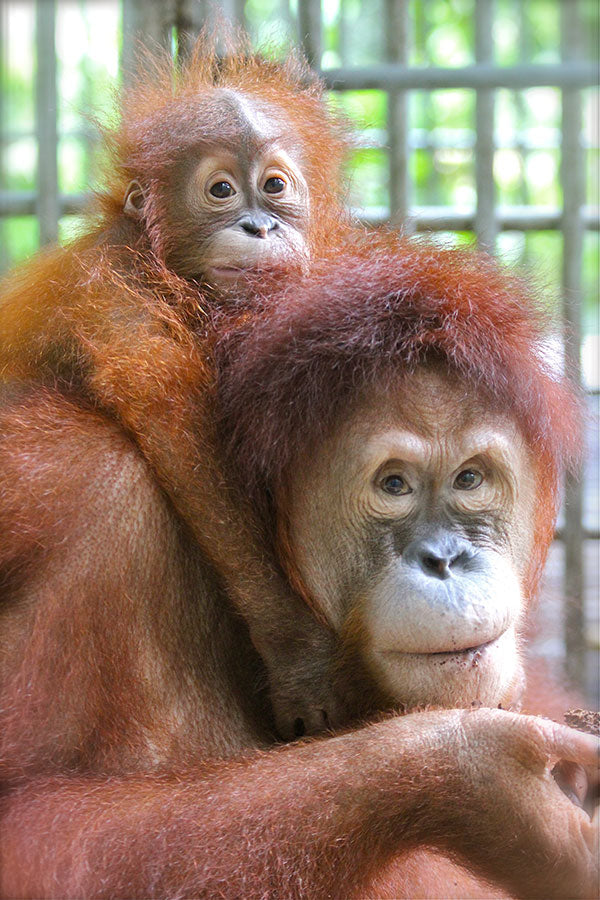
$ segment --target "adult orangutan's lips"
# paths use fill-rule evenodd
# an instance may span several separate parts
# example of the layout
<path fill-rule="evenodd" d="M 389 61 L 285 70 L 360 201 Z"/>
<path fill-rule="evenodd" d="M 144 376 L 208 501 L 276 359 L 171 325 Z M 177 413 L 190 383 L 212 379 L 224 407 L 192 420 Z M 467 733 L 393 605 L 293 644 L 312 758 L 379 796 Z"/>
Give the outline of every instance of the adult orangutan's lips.
<path fill-rule="evenodd" d="M 418 657 L 423 659 L 430 658 L 437 660 L 449 659 L 453 657 L 460 658 L 465 658 L 472 654 L 480 654 L 488 649 L 492 649 L 503 635 L 499 635 L 492 639 L 476 646 L 441 651 L 423 652 L 416 652 L 397 650 L 386 650 L 382 651 L 383 655 L 392 657 L 399 656 Z"/>
<path fill-rule="evenodd" d="M 448 656 L 466 654 L 480 652 L 494 644 L 499 639 L 496 637 L 479 645 L 456 650 L 442 651 L 435 651 L 427 655 L 436 656 Z"/>

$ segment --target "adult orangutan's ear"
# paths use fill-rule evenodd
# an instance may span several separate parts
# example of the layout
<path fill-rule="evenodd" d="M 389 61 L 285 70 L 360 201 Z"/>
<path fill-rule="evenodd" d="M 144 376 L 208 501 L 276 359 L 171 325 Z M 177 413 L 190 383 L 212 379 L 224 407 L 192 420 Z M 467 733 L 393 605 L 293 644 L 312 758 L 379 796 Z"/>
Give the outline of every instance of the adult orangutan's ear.
<path fill-rule="evenodd" d="M 142 216 L 146 198 L 142 187 L 138 181 L 134 180 L 129 185 L 126 191 L 123 203 L 123 210 L 126 215 L 135 219 L 140 219 Z"/>

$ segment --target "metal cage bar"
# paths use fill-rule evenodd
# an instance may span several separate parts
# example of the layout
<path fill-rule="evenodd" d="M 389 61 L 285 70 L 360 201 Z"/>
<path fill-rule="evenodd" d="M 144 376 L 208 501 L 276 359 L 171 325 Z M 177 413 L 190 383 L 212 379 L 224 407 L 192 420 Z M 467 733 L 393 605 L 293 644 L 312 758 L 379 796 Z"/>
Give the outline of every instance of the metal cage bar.
<path fill-rule="evenodd" d="M 301 46 L 311 67 L 319 69 L 321 64 L 322 54 L 322 19 L 321 0 L 302 0 L 298 5 L 298 34 Z"/>
<path fill-rule="evenodd" d="M 432 67 L 413 67 L 406 69 L 390 62 L 361 68 L 341 67 L 324 70 L 320 73 L 327 86 L 332 90 L 411 89 L 431 90 L 453 88 L 508 88 L 514 90 L 545 86 L 565 88 L 582 88 L 597 85 L 597 69 L 594 64 L 578 61 L 572 61 L 567 64 L 520 64 L 509 67 L 480 63 L 458 68 Z"/>
<path fill-rule="evenodd" d="M 36 119 L 38 191 L 36 198 L 36 207 L 40 232 L 40 245 L 54 243 L 58 238 L 59 201 L 58 194 L 58 157 L 56 62 L 55 35 L 56 5 L 55 0 L 36 0 Z"/>
<path fill-rule="evenodd" d="M 122 7 L 122 41 L 120 65 L 123 78 L 125 82 L 136 76 L 145 59 L 139 53 L 141 45 L 158 46 L 165 48 L 170 47 L 172 24 L 175 13 L 175 0 L 167 0 L 158 4 L 141 0 L 123 0 Z"/>
<path fill-rule="evenodd" d="M 408 221 L 409 199 L 409 182 L 408 175 L 409 155 L 408 132 L 408 97 L 406 91 L 401 89 L 393 89 L 388 92 L 387 123 L 388 127 L 390 220 L 396 224 Z M 406 66 L 408 61 L 408 37 L 409 21 L 407 0 L 386 0 L 387 25 L 386 32 L 386 55 L 389 61 Z"/>
<path fill-rule="evenodd" d="M 496 223 L 499 231 L 521 231 L 560 230 L 563 220 L 562 209 L 531 206 L 500 207 L 496 208 Z M 420 232 L 435 231 L 475 231 L 475 213 L 446 207 L 421 206 L 411 206 L 408 214 L 413 229 Z M 36 215 L 37 192 L 0 190 L 0 217 Z M 59 195 L 59 216 L 79 214 L 84 209 L 89 198 L 84 194 Z M 366 213 L 358 216 L 365 224 L 376 225 L 389 221 L 389 208 L 367 208 Z M 593 208 L 582 207 L 579 213 L 583 229 L 598 232 L 600 228 L 597 212 Z"/>
<path fill-rule="evenodd" d="M 6 21 L 6 9 L 4 5 L 0 5 L 0 194 L 5 189 L 5 162 L 4 158 L 5 136 L 5 84 L 6 80 L 5 61 L 5 42 L 7 38 Z M 7 249 L 5 245 L 4 235 L 5 225 L 2 221 L 0 213 L 0 272 L 5 270 L 9 264 Z"/>
<path fill-rule="evenodd" d="M 475 115 L 476 129 L 475 164 L 475 178 L 477 203 L 475 217 L 475 231 L 479 246 L 493 252 L 497 233 L 494 170 L 494 158 L 495 92 L 493 88 L 486 87 L 477 90 Z M 475 55 L 478 63 L 489 64 L 493 62 L 494 47 L 493 40 L 494 0 L 478 0 L 475 11 Z"/>
<path fill-rule="evenodd" d="M 562 267 L 563 311 L 565 326 L 565 359 L 568 367 L 577 383 L 581 383 L 581 272 L 583 249 L 583 230 L 580 213 L 585 194 L 584 175 L 584 162 L 580 136 L 582 128 L 582 103 L 580 90 L 565 88 L 562 93 L 562 132 L 561 177 L 563 193 L 563 212 L 561 225 L 563 237 L 563 263 Z M 565 487 L 565 567 L 564 571 L 566 671 L 574 683 L 581 684 L 584 677 L 585 655 L 585 636 L 583 554 L 583 482 L 575 474 L 568 473 Z M 581 55 L 581 36 L 579 0 L 574 0 L 569 4 L 561 4 L 561 48 L 563 60 L 567 63 Z"/>

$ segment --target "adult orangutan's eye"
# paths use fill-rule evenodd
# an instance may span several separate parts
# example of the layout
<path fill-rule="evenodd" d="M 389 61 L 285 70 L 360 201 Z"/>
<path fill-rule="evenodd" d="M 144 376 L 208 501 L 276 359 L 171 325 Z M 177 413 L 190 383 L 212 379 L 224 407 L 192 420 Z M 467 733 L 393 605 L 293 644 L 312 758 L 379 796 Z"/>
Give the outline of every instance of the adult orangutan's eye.
<path fill-rule="evenodd" d="M 220 199 L 224 199 L 234 195 L 235 191 L 231 184 L 226 181 L 220 181 L 211 186 L 209 193 L 216 198 Z"/>
<path fill-rule="evenodd" d="M 267 179 L 264 185 L 264 192 L 271 194 L 277 194 L 281 193 L 285 190 L 286 184 L 283 178 L 278 176 L 274 176 Z"/>
<path fill-rule="evenodd" d="M 381 482 L 381 487 L 385 492 L 395 496 L 412 493 L 412 490 L 405 480 L 400 475 L 387 475 Z"/>
<path fill-rule="evenodd" d="M 483 481 L 483 476 L 479 471 L 470 469 L 465 469 L 458 474 L 455 479 L 453 485 L 454 489 L 463 491 L 472 490 L 480 486 Z"/>

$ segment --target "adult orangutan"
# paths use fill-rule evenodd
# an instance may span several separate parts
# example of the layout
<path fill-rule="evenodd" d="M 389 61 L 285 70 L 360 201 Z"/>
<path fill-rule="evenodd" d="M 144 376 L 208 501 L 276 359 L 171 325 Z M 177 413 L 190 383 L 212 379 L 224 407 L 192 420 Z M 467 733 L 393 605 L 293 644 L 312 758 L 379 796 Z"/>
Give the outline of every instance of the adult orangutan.
<path fill-rule="evenodd" d="M 108 183 L 83 237 L 66 248 L 51 251 L 17 273 L 0 298 L 0 370 L 5 378 L 53 384 L 57 378 L 89 403 L 114 416 L 130 432 L 182 518 L 227 585 L 229 595 L 244 616 L 268 669 L 278 728 L 283 737 L 323 728 L 325 707 L 334 719 L 335 703 L 318 659 L 327 659 L 331 648 L 313 615 L 289 589 L 275 565 L 255 543 L 252 512 L 229 498 L 212 444 L 210 416 L 204 411 L 213 382 L 210 317 L 224 304 L 235 307 L 251 296 L 253 280 L 286 278 L 295 269 L 304 269 L 311 254 L 339 241 L 346 228 L 340 198 L 340 171 L 346 143 L 342 126 L 327 110 L 318 83 L 298 58 L 276 64 L 250 52 L 240 40 L 225 59 L 217 56 L 210 36 L 204 36 L 181 71 L 169 56 L 146 62 L 144 79 L 123 95 L 119 126 L 106 134 Z M 266 621 L 264 613 L 267 601 L 273 610 Z"/>
<path fill-rule="evenodd" d="M 524 292 L 482 258 L 380 237 L 368 240 L 248 310 L 246 319 L 223 327 L 216 354 L 218 426 L 227 454 L 231 502 L 247 497 L 260 511 L 266 555 L 276 554 L 294 587 L 323 620 L 333 643 L 332 677 L 346 701 L 345 731 L 304 742 L 275 744 L 267 699 L 257 690 L 263 666 L 242 619 L 231 608 L 217 566 L 208 562 L 123 425 L 92 404 L 76 381 L 16 387 L 6 396 L 2 412 L 0 462 L 3 594 L 0 727 L 3 773 L 0 886 L 3 897 L 488 897 L 588 898 L 598 888 L 594 831 L 587 815 L 562 794 L 549 772 L 557 758 L 588 766 L 597 761 L 597 739 L 517 710 L 523 686 L 523 625 L 553 530 L 559 474 L 577 454 L 577 403 L 566 384 L 548 374 L 538 353 L 543 326 Z M 171 384 L 170 370 L 155 366 L 158 394 Z"/>

